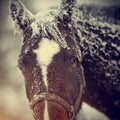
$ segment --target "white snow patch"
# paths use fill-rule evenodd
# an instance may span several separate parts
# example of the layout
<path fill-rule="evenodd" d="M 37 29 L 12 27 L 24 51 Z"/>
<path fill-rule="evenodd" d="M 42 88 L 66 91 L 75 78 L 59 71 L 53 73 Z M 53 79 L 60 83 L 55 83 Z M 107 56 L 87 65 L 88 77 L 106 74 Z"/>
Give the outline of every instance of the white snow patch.
<path fill-rule="evenodd" d="M 48 109 L 48 104 L 47 100 L 45 100 L 45 104 L 44 113 L 44 120 L 49 120 L 49 116 Z"/>
<path fill-rule="evenodd" d="M 58 16 L 59 12 L 59 10 L 53 9 L 49 10 L 46 10 L 42 11 L 35 15 L 35 19 L 33 23 L 32 22 L 31 27 L 33 31 L 33 35 L 32 36 L 39 34 L 42 34 L 43 36 L 47 36 L 46 28 L 51 34 L 52 32 L 54 35 L 55 31 L 54 34 L 53 31 L 51 30 L 55 28 L 52 27 L 57 26 L 55 21 L 55 17 Z M 42 30 L 42 33 L 38 32 L 41 30 Z"/>
<path fill-rule="evenodd" d="M 54 21 L 56 15 L 57 17 L 59 14 L 59 10 L 53 9 L 49 9 L 51 10 L 44 10 L 35 15 L 35 18 L 38 22 L 40 19 L 40 21 L 45 23 L 45 22 L 49 21 L 50 22 Z"/>
<path fill-rule="evenodd" d="M 37 54 L 37 59 L 40 65 L 42 71 L 43 79 L 44 82 L 47 88 L 48 88 L 47 75 L 47 68 L 52 61 L 53 57 L 60 51 L 60 47 L 58 43 L 53 40 L 50 40 L 46 38 L 45 38 L 41 39 L 41 40 L 39 44 L 39 48 L 36 50 L 33 51 Z"/>
<path fill-rule="evenodd" d="M 111 46 L 114 47 L 119 51 L 120 51 L 120 46 L 116 45 L 118 44 L 111 43 Z"/>
<path fill-rule="evenodd" d="M 39 34 L 39 28 L 36 22 L 33 22 L 31 25 L 33 31 L 31 32 L 33 32 L 32 36 L 37 35 L 35 34 Z"/>
<path fill-rule="evenodd" d="M 96 19 L 94 19 L 94 21 L 91 19 L 89 19 L 89 23 L 97 27 L 98 29 L 100 25 L 100 27 L 105 27 L 110 28 L 113 33 L 117 32 L 116 31 L 120 32 L 120 25 L 112 24 L 105 22 L 101 22 Z M 104 34 L 104 31 L 103 32 Z"/>
<path fill-rule="evenodd" d="M 106 46 L 107 42 L 103 41 L 102 45 L 105 46 Z"/>

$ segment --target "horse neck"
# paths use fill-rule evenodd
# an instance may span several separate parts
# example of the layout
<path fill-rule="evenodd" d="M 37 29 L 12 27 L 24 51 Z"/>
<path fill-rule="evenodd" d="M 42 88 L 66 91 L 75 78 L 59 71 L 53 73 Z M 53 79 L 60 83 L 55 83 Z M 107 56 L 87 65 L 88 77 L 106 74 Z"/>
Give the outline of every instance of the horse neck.
<path fill-rule="evenodd" d="M 103 35 L 103 30 L 102 28 L 97 31 L 96 29 L 96 32 L 94 26 L 91 30 L 90 34 L 94 36 L 94 38 L 89 38 L 84 41 L 81 41 L 83 46 L 80 47 L 84 50 L 82 52 L 83 56 L 83 60 L 82 65 L 83 63 L 85 77 L 86 83 L 86 90 L 84 98 L 84 102 L 85 101 L 92 106 L 104 113 L 113 120 L 120 120 L 120 97 L 118 97 L 119 91 L 120 91 L 118 86 L 119 86 L 120 83 L 118 75 L 119 75 L 120 71 L 119 67 L 120 63 L 117 62 L 119 59 L 117 55 L 119 52 L 117 48 L 117 42 L 115 44 L 114 41 L 118 41 L 120 40 L 117 38 L 112 38 L 111 39 L 110 34 L 104 33 Z M 111 45 L 115 45 L 114 47 Z M 97 37 L 98 35 L 98 39 Z M 110 52 L 111 50 L 111 54 Z"/>
<path fill-rule="evenodd" d="M 120 60 L 120 58 L 116 55 L 119 54 L 119 51 L 117 47 L 119 47 L 119 44 L 117 44 L 119 42 L 119 38 L 111 37 L 111 35 L 113 36 L 118 34 L 117 32 L 115 33 L 112 32 L 111 28 L 107 27 L 107 28 L 99 26 L 100 27 L 96 27 L 88 23 L 84 24 L 86 25 L 82 33 L 83 37 L 80 42 L 80 47 L 82 51 L 83 58 L 83 62 L 82 63 L 84 68 L 84 72 L 86 81 L 86 91 L 84 97 L 84 101 L 91 105 L 99 110 L 104 113 L 113 120 L 120 120 L 120 96 L 117 95 L 120 94 L 119 87 L 118 89 L 119 83 L 120 85 L 118 74 L 119 76 L 120 70 L 119 68 L 120 64 L 120 63 L 116 61 Z M 113 53 L 108 53 L 111 51 Z M 114 44 L 114 48 L 113 46 Z M 110 47 L 110 51 L 109 49 Z"/>

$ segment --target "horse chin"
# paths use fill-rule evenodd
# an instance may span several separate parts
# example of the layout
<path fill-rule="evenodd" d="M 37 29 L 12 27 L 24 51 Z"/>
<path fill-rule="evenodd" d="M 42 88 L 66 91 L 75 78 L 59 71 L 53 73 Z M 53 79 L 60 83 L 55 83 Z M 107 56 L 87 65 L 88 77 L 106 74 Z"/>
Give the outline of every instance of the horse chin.
<path fill-rule="evenodd" d="M 64 107 L 63 107 L 59 104 L 55 102 L 51 101 L 44 101 L 36 103 L 33 109 L 34 115 L 35 120 L 69 120 L 68 116 L 68 112 L 66 111 Z"/>

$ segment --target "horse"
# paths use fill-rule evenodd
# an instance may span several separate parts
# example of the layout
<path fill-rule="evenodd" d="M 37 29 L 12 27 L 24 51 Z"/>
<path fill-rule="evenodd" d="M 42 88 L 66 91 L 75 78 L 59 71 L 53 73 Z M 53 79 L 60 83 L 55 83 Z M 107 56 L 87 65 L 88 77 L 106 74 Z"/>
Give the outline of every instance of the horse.
<path fill-rule="evenodd" d="M 11 16 L 17 27 L 23 34 L 23 43 L 19 57 L 18 61 L 20 70 L 21 70 L 25 78 L 25 82 L 26 90 L 27 97 L 30 103 L 30 107 L 33 111 L 33 113 L 35 120 L 75 120 L 77 115 L 80 110 L 83 101 L 102 112 L 106 115 L 112 120 L 120 120 L 120 54 L 120 34 L 119 25 L 111 25 L 107 22 L 104 23 L 96 18 L 96 19 L 87 18 L 78 8 L 76 4 L 78 0 L 62 0 L 60 8 L 42 11 L 38 14 L 34 15 L 25 7 L 21 1 L 17 0 L 11 0 L 10 5 L 10 10 Z"/>

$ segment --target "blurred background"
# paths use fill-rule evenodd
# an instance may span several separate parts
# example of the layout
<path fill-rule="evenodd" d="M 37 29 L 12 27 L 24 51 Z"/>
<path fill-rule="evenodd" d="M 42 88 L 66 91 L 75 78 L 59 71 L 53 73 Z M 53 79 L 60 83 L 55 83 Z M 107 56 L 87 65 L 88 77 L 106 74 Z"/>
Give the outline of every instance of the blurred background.
<path fill-rule="evenodd" d="M 24 79 L 18 67 L 18 61 L 17 63 L 19 52 L 20 54 L 20 49 L 22 45 L 22 37 L 17 34 L 15 34 L 16 30 L 12 21 L 9 14 L 9 7 L 8 9 L 9 4 L 9 0 L 1 0 L 0 3 L 0 120 L 33 120 L 32 113 L 32 112 L 29 108 L 29 104 L 27 99 L 26 96 L 24 84 Z M 61 0 L 21 0 L 27 7 L 30 10 L 35 14 L 36 13 L 40 11 L 40 10 L 47 9 L 50 7 L 59 6 Z M 83 104 L 83 107 L 81 113 L 81 120 L 109 120 L 103 114 L 97 111 L 93 108 L 87 105 L 88 104 Z M 94 4 L 98 6 L 105 6 L 120 5 L 120 1 L 119 3 L 118 0 L 91 0 L 78 0 L 78 4 L 80 5 L 87 4 Z"/>

